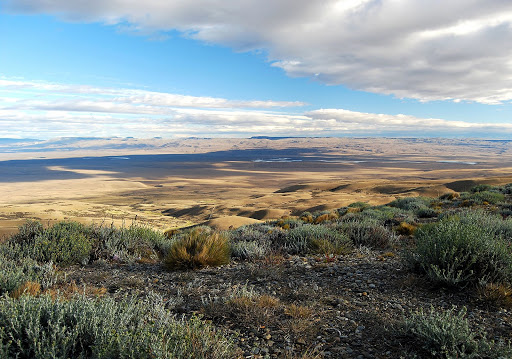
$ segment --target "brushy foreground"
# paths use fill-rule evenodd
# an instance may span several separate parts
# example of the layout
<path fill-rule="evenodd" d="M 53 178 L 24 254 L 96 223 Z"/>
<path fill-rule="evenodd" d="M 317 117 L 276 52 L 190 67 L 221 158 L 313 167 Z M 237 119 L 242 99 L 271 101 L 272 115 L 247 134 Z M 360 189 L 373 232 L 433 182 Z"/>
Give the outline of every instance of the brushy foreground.
<path fill-rule="evenodd" d="M 235 321 L 237 325 L 256 326 L 256 332 L 269 325 L 286 327 L 288 340 L 306 335 L 315 338 L 317 306 L 333 305 L 339 308 L 342 298 L 317 298 L 319 283 L 312 283 L 309 294 L 295 292 L 282 301 L 279 295 L 293 291 L 294 285 L 288 279 L 278 277 L 284 262 L 300 258 L 299 263 L 309 263 L 303 269 L 313 270 L 308 259 L 313 258 L 318 267 L 310 279 L 328 270 L 329 288 L 345 281 L 338 259 L 363 256 L 371 251 L 380 251 L 379 260 L 396 257 L 404 273 L 430 285 L 433 293 L 441 287 L 457 293 L 476 293 L 484 305 L 512 309 L 512 185 L 498 187 L 478 186 L 468 193 L 451 193 L 435 198 L 412 197 L 399 199 L 380 207 L 358 202 L 333 211 L 313 212 L 221 232 L 200 226 L 162 233 L 138 224 L 122 228 L 65 221 L 46 227 L 36 221 L 29 221 L 0 246 L 0 358 L 235 358 L 240 354 L 233 342 L 211 324 L 184 308 L 179 311 L 189 319 L 179 318 L 173 308 L 166 308 L 159 296 L 148 293 L 114 299 L 106 289 L 94 288 L 85 296 L 86 289 L 71 289 L 65 278 L 68 268 L 100 264 L 162 268 L 166 273 L 186 271 L 235 263 L 245 263 L 250 269 L 250 278 L 263 283 L 268 276 L 267 287 L 276 286 L 272 293 L 258 293 L 246 286 L 224 298 L 201 295 L 201 312 L 218 325 L 227 319 Z M 487 338 L 485 333 L 470 327 L 465 307 L 448 309 L 419 308 L 392 325 L 390 337 L 408 353 L 405 357 L 472 358 L 505 358 L 511 355 L 506 339 Z M 314 347 L 301 352 L 306 357 L 321 357 Z M 193 288 L 195 280 L 193 271 L 184 288 Z M 321 301 L 301 304 L 308 295 Z M 263 271 L 261 265 L 271 267 L 272 275 Z M 367 291 L 360 291 L 358 299 L 368 297 Z M 263 357 L 258 353 L 249 352 L 252 358 Z M 280 354 L 292 347 L 291 341 Z M 329 325 L 327 330 L 342 331 Z"/>
<path fill-rule="evenodd" d="M 236 357 L 233 344 L 216 331 L 213 327 L 194 317 L 188 320 L 177 319 L 164 309 L 160 298 L 154 297 L 144 301 L 128 298 L 118 302 L 108 298 L 92 300 L 82 296 L 78 296 L 71 300 L 54 300 L 48 295 L 36 297 L 24 295 L 17 299 L 6 297 L 0 298 L 0 357 L 21 359 L 116 358 L 209 358 L 226 359 Z"/>

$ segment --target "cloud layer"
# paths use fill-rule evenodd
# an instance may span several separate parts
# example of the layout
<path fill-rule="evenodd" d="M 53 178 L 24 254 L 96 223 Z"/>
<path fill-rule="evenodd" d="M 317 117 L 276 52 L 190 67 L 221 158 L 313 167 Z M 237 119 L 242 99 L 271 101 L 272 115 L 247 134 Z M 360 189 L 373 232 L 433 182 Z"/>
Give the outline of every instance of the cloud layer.
<path fill-rule="evenodd" d="M 227 45 L 238 51 L 265 50 L 272 64 L 283 69 L 291 76 L 311 77 L 328 84 L 342 84 L 355 89 L 428 101 L 435 100 L 472 101 L 489 104 L 496 104 L 512 100 L 512 47 L 507 44 L 512 43 L 512 2 L 508 0 L 324 0 L 320 1 L 300 0 L 279 0 L 266 2 L 264 6 L 258 0 L 205 0 L 183 1 L 149 0 L 141 1 L 119 0 L 97 0 L 79 1 L 57 0 L 0 0 L 6 10 L 15 12 L 52 14 L 68 21 L 102 22 L 145 33 L 163 31 L 178 30 L 186 36 L 206 42 Z"/>
<path fill-rule="evenodd" d="M 141 138 L 146 137 L 181 137 L 188 136 L 217 137 L 266 135 L 283 136 L 348 136 L 475 137 L 508 138 L 512 135 L 512 124 L 494 123 L 479 123 L 415 117 L 401 114 L 396 115 L 356 112 L 343 109 L 318 109 L 310 111 L 300 111 L 301 102 L 260 101 L 242 101 L 219 98 L 198 97 L 133 89 L 120 89 L 0 79 L 0 137 L 16 137 L 45 139 L 65 136 L 94 137 L 129 136 Z"/>

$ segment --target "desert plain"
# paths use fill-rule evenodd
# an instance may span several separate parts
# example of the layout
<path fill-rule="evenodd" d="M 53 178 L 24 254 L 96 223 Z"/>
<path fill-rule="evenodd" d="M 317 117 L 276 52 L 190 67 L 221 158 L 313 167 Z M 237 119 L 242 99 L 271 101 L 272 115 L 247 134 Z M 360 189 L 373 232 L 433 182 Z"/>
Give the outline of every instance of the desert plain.
<path fill-rule="evenodd" d="M 114 138 L 67 138 L 45 141 L 27 140 L 0 144 L 0 237 L 16 231 L 17 227 L 27 219 L 38 219 L 47 224 L 66 219 L 89 223 L 130 224 L 135 221 L 163 230 L 188 226 L 204 222 L 222 229 L 289 215 L 298 215 L 303 212 L 339 208 L 359 200 L 374 205 L 387 203 L 398 197 L 422 195 L 435 197 L 448 192 L 466 190 L 478 183 L 501 184 L 512 182 L 512 141 L 501 140 L 390 138 L 279 138 L 258 137 L 249 139 L 217 138 L 152 139 Z"/>

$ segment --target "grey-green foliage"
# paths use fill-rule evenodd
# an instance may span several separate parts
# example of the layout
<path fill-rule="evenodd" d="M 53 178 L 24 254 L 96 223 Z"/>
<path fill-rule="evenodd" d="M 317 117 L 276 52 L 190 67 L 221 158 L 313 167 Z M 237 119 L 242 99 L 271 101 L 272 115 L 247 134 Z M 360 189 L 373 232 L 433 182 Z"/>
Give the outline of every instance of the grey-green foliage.
<path fill-rule="evenodd" d="M 274 231 L 280 231 L 280 229 L 268 226 L 261 226 L 257 227 L 253 226 L 243 226 L 230 232 L 232 256 L 236 258 L 245 259 L 252 259 L 261 258 L 267 255 L 271 250 L 271 236 Z"/>
<path fill-rule="evenodd" d="M 361 219 L 354 219 L 345 221 L 337 225 L 337 228 L 348 236 L 353 243 L 357 246 L 365 246 L 375 248 L 382 248 L 387 247 L 394 238 L 393 233 L 380 224 L 378 220 L 371 218 L 363 218 Z"/>
<path fill-rule="evenodd" d="M 131 261 L 142 258 L 148 258 L 155 259 L 159 257 L 165 257 L 173 242 L 161 232 L 154 230 L 147 226 L 137 224 L 133 224 L 128 227 L 123 226 L 119 228 L 112 226 L 91 226 L 91 232 L 96 241 L 95 255 L 100 258 L 109 258 L 116 257 L 123 261 Z"/>
<path fill-rule="evenodd" d="M 15 252 L 18 257 L 28 257 L 41 262 L 53 262 L 60 265 L 68 265 L 78 263 L 84 263 L 88 261 L 91 254 L 93 244 L 93 240 L 87 227 L 79 223 L 67 221 L 59 222 L 48 228 L 44 229 L 40 222 L 34 221 L 28 221 L 19 228 L 19 232 L 10 237 L 7 242 L 2 245 L 4 253 L 7 249 L 11 254 Z"/>
<path fill-rule="evenodd" d="M 416 232 L 416 247 L 405 257 L 415 270 L 425 274 L 428 278 L 434 282 L 451 286 L 463 286 L 471 284 L 490 282 L 497 283 L 510 283 L 512 279 L 512 254 L 508 243 L 496 237 L 493 230 L 477 223 L 470 223 L 462 220 L 457 216 L 443 218 L 438 222 L 421 227 Z"/>
<path fill-rule="evenodd" d="M 487 213 L 481 210 L 466 210 L 459 213 L 458 216 L 463 224 L 476 224 L 481 227 L 485 228 L 489 231 L 493 233 L 497 237 L 501 237 L 506 240 L 512 241 L 512 219 L 510 218 L 504 220 L 500 215 Z"/>
<path fill-rule="evenodd" d="M 323 225 L 318 225 L 306 224 L 301 226 L 291 229 L 282 244 L 282 249 L 291 254 L 299 254 L 303 255 L 311 253 L 340 254 L 349 252 L 352 246 L 350 239 L 345 234 Z"/>
<path fill-rule="evenodd" d="M 399 330 L 400 334 L 407 338 L 407 344 L 410 345 L 417 354 L 423 354 L 430 358 L 456 359 L 457 358 L 471 358 L 502 359 L 509 358 L 512 353 L 510 346 L 503 343 L 495 343 L 484 338 L 482 333 L 472 331 L 466 316 L 466 308 L 464 307 L 458 311 L 453 307 L 448 310 L 442 310 L 431 308 L 427 312 L 422 309 L 415 312 L 410 313 L 404 320 Z"/>
<path fill-rule="evenodd" d="M 117 302 L 109 298 L 93 300 L 82 297 L 67 301 L 54 301 L 48 296 L 33 297 L 24 296 L 16 300 L 6 297 L 0 298 L 0 357 L 8 359 L 13 358 L 21 359 L 114 358 L 199 358 L 226 359 L 234 357 L 233 346 L 231 342 L 222 336 L 211 326 L 194 317 L 189 320 L 177 320 L 164 308 L 161 298 L 155 297 L 146 302 L 133 299 L 125 299 Z"/>
<path fill-rule="evenodd" d="M 388 206 L 399 208 L 405 210 L 412 210 L 414 211 L 422 208 L 429 207 L 432 202 L 432 198 L 422 197 L 405 197 L 403 198 L 399 198 L 389 203 Z"/>
<path fill-rule="evenodd" d="M 378 207 L 373 207 L 365 209 L 362 212 L 350 214 L 355 218 L 361 218 L 359 219 L 371 218 L 377 220 L 380 224 L 384 224 L 387 221 L 399 217 L 403 222 L 402 218 L 411 216 L 411 214 L 399 208 L 387 206 L 376 206 Z"/>
<path fill-rule="evenodd" d="M 131 226 L 118 228 L 113 226 L 93 225 L 86 226 L 77 222 L 67 221 L 59 222 L 47 228 L 43 228 L 42 223 L 35 221 L 28 221 L 19 227 L 19 231 L 8 240 L 9 245 L 17 245 L 18 254 L 26 257 L 30 257 L 41 262 L 52 261 L 59 265 L 67 265 L 81 263 L 85 263 L 91 259 L 97 259 L 101 258 L 108 259 L 116 257 L 124 261 L 131 261 L 142 258 L 154 259 L 165 256 L 173 242 L 163 234 L 144 225 L 132 224 Z"/>
<path fill-rule="evenodd" d="M 35 237 L 33 243 L 33 258 L 45 262 L 52 261 L 61 265 L 67 265 L 79 263 L 85 264 L 89 259 L 93 245 L 93 241 L 87 228 L 82 224 L 75 222 L 59 222 L 54 225 L 44 230 Z"/>
<path fill-rule="evenodd" d="M 38 235 L 43 232 L 44 229 L 42 223 L 39 221 L 32 220 L 28 220 L 18 227 L 18 232 L 12 235 L 10 239 L 14 242 L 19 243 L 29 243 L 33 242 L 34 238 Z"/>
<path fill-rule="evenodd" d="M 480 204 L 480 205 L 485 203 L 492 204 L 496 204 L 505 200 L 505 195 L 499 192 L 491 191 L 482 191 L 480 192 L 470 193 L 466 192 L 462 193 L 460 199 L 464 201 L 468 201 L 469 203 Z"/>
<path fill-rule="evenodd" d="M 0 249 L 0 295 L 13 290 L 28 281 L 40 283 L 42 289 L 45 289 L 53 285 L 57 281 L 57 276 L 53 264 L 49 262 L 41 264 L 31 258 L 18 256 L 14 254 L 16 252 L 9 253 L 5 246 Z"/>

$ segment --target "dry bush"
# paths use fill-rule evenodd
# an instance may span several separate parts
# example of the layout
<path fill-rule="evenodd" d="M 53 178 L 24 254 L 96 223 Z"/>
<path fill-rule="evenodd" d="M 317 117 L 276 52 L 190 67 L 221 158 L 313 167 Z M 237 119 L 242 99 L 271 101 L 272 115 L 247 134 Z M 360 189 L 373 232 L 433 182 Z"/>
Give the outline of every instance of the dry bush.
<path fill-rule="evenodd" d="M 337 212 L 331 212 L 329 213 L 321 214 L 315 218 L 314 223 L 317 224 L 323 223 L 329 221 L 335 220 L 339 218 L 339 216 Z"/>
<path fill-rule="evenodd" d="M 271 253 L 271 254 L 263 258 L 263 263 L 268 266 L 279 266 L 283 265 L 286 260 L 282 254 L 278 253 Z"/>
<path fill-rule="evenodd" d="M 243 296 L 230 299 L 226 303 L 226 309 L 234 315 L 237 319 L 241 319 L 246 322 L 255 324 L 268 326 L 275 319 L 275 315 L 281 305 L 279 299 L 269 295 L 257 295 L 252 297 L 248 296 Z"/>
<path fill-rule="evenodd" d="M 317 320 L 314 320 L 313 315 L 314 313 L 312 309 L 301 305 L 291 304 L 284 307 L 284 312 L 289 318 L 286 320 L 282 321 L 283 330 L 291 334 L 297 339 L 301 338 L 306 341 L 310 341 L 313 337 L 314 338 L 317 332 Z"/>
<path fill-rule="evenodd" d="M 68 300 L 78 295 L 83 295 L 89 297 L 100 297 L 104 296 L 107 292 L 107 288 L 103 287 L 98 287 L 91 285 L 78 286 L 75 281 L 70 281 L 72 282 L 67 283 L 47 289 L 43 293 L 44 295 L 48 295 L 54 300 Z"/>
<path fill-rule="evenodd" d="M 479 297 L 484 301 L 493 303 L 497 305 L 508 309 L 512 308 L 512 287 L 508 285 L 502 284 L 498 284 L 490 283 L 479 289 Z"/>
<path fill-rule="evenodd" d="M 292 304 L 290 305 L 289 305 L 284 309 L 284 313 L 289 316 L 293 318 L 310 318 L 313 312 L 310 308 L 300 305 Z"/>
<path fill-rule="evenodd" d="M 406 222 L 401 222 L 395 229 L 397 233 L 401 235 L 405 235 L 409 236 L 414 234 L 417 228 L 417 226 L 410 224 Z"/>
<path fill-rule="evenodd" d="M 35 282 L 27 281 L 14 290 L 9 294 L 11 298 L 17 299 L 21 297 L 22 295 L 26 295 L 35 296 L 39 294 L 41 289 L 41 285 L 39 283 Z"/>
<path fill-rule="evenodd" d="M 176 240 L 172 245 L 165 259 L 165 264 L 168 269 L 194 269 L 209 266 L 216 266 L 229 263 L 230 257 L 230 247 L 228 237 L 222 233 L 216 232 L 212 232 L 204 228 L 195 228 Z"/>

